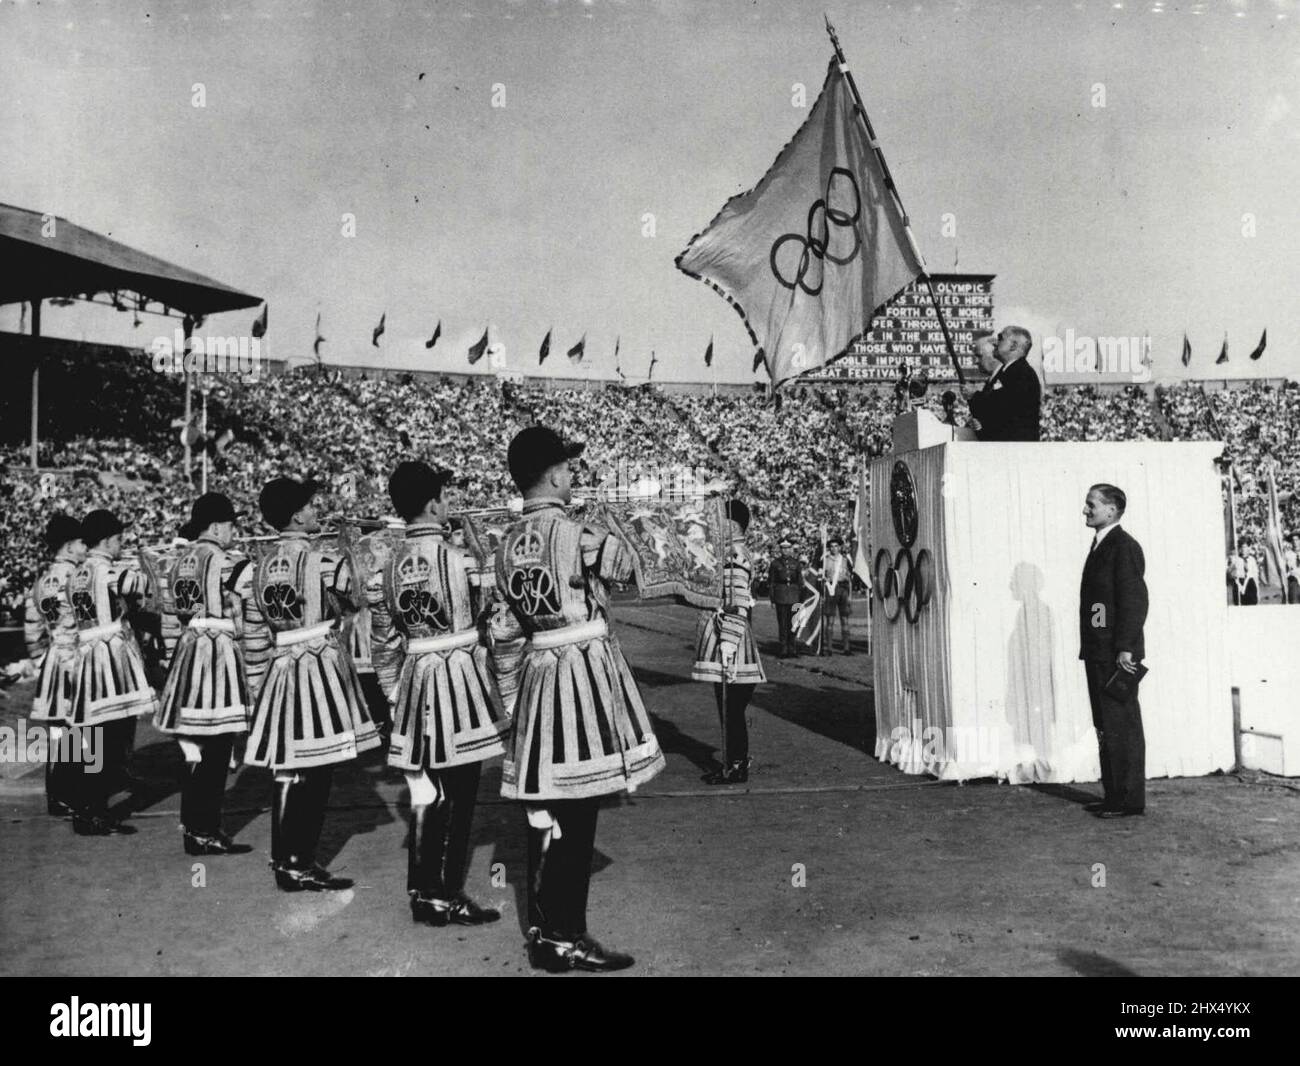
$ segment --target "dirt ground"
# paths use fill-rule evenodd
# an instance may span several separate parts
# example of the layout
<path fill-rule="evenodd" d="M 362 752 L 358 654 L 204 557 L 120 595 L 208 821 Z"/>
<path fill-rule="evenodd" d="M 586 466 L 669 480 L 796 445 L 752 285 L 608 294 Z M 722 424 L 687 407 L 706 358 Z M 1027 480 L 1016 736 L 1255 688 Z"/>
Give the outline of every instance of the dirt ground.
<path fill-rule="evenodd" d="M 750 713 L 755 769 L 748 786 L 718 790 L 700 782 L 717 757 L 718 731 L 710 687 L 688 681 L 694 613 L 683 608 L 619 606 L 618 628 L 668 756 L 667 770 L 633 797 L 611 801 L 601 813 L 590 912 L 591 932 L 639 958 L 632 975 L 1292 975 L 1300 973 L 1300 792 L 1296 783 L 1254 775 L 1152 781 L 1146 818 L 1100 823 L 1080 808 L 1099 794 L 1098 785 L 1019 787 L 980 782 L 960 786 L 907 776 L 874 760 L 869 661 L 859 618 L 855 655 L 788 662 L 765 656 L 770 682 L 759 689 Z M 5 765 L 0 780 L 0 974 L 127 975 L 239 974 L 477 975 L 529 973 L 522 949 L 523 815 L 498 797 L 499 769 L 485 771 L 476 821 L 469 889 L 476 898 L 503 908 L 503 921 L 477 930 L 413 926 L 404 896 L 406 787 L 375 755 L 337 773 L 321 858 L 357 883 L 352 891 L 323 895 L 277 893 L 268 870 L 270 778 L 247 768 L 231 779 L 226 828 L 256 848 L 250 855 L 199 861 L 183 854 L 177 820 L 180 756 L 174 744 L 142 725 L 136 769 L 158 787 L 131 800 L 138 836 L 84 839 L 44 813 L 40 768 Z M 0 704 L 0 725 L 25 714 L 29 688 L 16 688 Z M 763 607 L 757 625 L 765 651 L 775 640 L 773 615 Z"/>

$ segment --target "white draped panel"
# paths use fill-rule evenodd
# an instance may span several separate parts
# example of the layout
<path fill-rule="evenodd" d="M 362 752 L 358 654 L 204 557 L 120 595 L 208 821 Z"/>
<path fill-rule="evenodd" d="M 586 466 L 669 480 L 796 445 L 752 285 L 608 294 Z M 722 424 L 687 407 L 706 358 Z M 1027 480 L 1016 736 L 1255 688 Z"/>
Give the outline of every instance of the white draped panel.
<path fill-rule="evenodd" d="M 1099 765 L 1082 664 L 1078 661 L 1078 599 L 1081 573 L 1092 535 L 1080 515 L 1088 486 L 1111 481 L 1127 493 L 1130 507 L 1122 523 L 1144 548 L 1151 608 L 1145 629 L 1149 675 L 1141 689 L 1149 777 L 1196 775 L 1230 767 L 1233 759 L 1231 703 L 1225 651 L 1222 522 L 1218 475 L 1213 463 L 1219 443 L 948 444 L 874 461 L 872 468 L 872 549 L 899 550 L 889 508 L 889 477 L 896 459 L 907 461 L 917 485 L 920 530 L 912 554 L 928 547 L 936 562 L 936 594 L 916 625 L 873 614 L 878 756 L 908 770 L 954 779 L 994 776 L 1016 782 L 1097 780 Z"/>

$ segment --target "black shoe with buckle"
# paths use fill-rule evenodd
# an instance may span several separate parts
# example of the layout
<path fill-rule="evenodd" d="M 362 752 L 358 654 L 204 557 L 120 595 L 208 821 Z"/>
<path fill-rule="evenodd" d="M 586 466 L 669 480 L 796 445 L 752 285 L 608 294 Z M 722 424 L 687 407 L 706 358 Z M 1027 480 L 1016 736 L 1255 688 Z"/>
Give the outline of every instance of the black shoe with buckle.
<path fill-rule="evenodd" d="M 574 943 L 570 957 L 573 968 L 590 972 L 612 972 L 629 968 L 634 965 L 635 959 L 629 954 L 606 949 L 593 937 L 585 934 Z"/>
<path fill-rule="evenodd" d="M 412 919 L 417 923 L 437 927 L 444 927 L 448 925 L 451 919 L 453 904 L 447 901 L 413 894 L 410 901 Z"/>
<path fill-rule="evenodd" d="M 72 820 L 74 834 L 86 836 L 131 835 L 138 831 L 135 827 L 103 815 L 84 813 L 74 813 Z"/>
<path fill-rule="evenodd" d="M 354 882 L 350 879 L 335 876 L 319 865 L 314 864 L 305 868 L 297 868 L 284 865 L 273 867 L 277 886 L 283 891 L 291 892 L 308 891 L 336 891 L 351 888 Z"/>
<path fill-rule="evenodd" d="M 76 812 L 72 806 L 64 801 L 51 797 L 47 797 L 47 813 L 51 816 L 60 818 L 66 820 L 74 817 Z"/>
<path fill-rule="evenodd" d="M 252 851 L 252 846 L 245 844 L 237 844 L 221 831 L 208 834 L 193 833 L 184 829 L 184 849 L 188 855 L 212 855 L 243 854 Z"/>
<path fill-rule="evenodd" d="M 474 926 L 492 923 L 498 921 L 501 916 L 500 911 L 494 908 L 482 907 L 466 896 L 462 895 L 452 901 L 450 912 L 450 920 L 452 924 L 468 926 Z"/>
<path fill-rule="evenodd" d="M 736 784 L 748 782 L 749 770 L 752 764 L 752 759 L 747 758 L 742 760 L 734 760 L 707 775 L 704 780 L 709 784 Z"/>
<path fill-rule="evenodd" d="M 536 926 L 528 929 L 528 955 L 530 963 L 534 969 L 541 969 L 551 973 L 563 973 L 574 969 L 573 953 L 575 946 L 574 942 L 544 937 Z"/>

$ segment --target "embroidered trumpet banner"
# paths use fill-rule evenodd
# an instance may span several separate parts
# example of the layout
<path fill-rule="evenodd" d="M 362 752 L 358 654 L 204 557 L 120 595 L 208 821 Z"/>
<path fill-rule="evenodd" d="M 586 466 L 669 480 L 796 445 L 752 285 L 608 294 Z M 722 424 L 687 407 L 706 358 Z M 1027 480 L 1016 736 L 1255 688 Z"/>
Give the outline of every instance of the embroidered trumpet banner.
<path fill-rule="evenodd" d="M 642 600 L 673 597 L 697 607 L 716 608 L 721 606 L 722 568 L 717 546 L 730 543 L 730 531 L 725 516 L 723 499 L 717 496 L 698 500 L 680 501 L 651 500 L 601 504 L 593 521 L 611 531 L 622 541 L 633 557 L 639 596 Z"/>

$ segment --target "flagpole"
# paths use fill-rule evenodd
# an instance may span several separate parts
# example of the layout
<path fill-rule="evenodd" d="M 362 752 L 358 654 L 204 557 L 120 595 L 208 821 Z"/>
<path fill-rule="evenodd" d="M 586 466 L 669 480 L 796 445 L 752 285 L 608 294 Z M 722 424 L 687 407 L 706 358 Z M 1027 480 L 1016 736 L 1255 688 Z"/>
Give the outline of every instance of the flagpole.
<path fill-rule="evenodd" d="M 1229 509 L 1233 554 L 1237 554 L 1238 548 L 1238 527 L 1235 509 L 1235 493 L 1234 489 L 1235 471 L 1235 465 L 1229 462 L 1228 481 Z"/>
<path fill-rule="evenodd" d="M 718 648 L 720 671 L 720 719 L 722 738 L 722 762 L 724 774 L 729 764 L 728 729 L 727 666 L 722 651 L 723 626 L 721 614 L 714 620 L 717 627 Z M 720 612 L 725 615 L 727 580 L 727 568 L 730 552 L 728 541 L 730 537 L 730 515 L 727 503 L 720 502 L 722 517 L 719 532 L 722 543 L 719 544 L 717 557 L 720 576 Z"/>
<path fill-rule="evenodd" d="M 824 16 L 827 31 L 833 46 L 841 72 L 845 77 L 854 100 L 857 112 L 864 124 L 871 147 L 882 170 L 886 186 L 892 195 L 902 218 L 904 229 L 911 249 L 921 268 L 921 274 L 932 302 L 959 385 L 965 386 L 966 381 L 956 353 L 950 333 L 926 266 L 925 260 L 910 226 L 910 221 L 866 110 L 834 28 L 828 16 Z"/>

